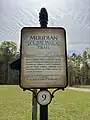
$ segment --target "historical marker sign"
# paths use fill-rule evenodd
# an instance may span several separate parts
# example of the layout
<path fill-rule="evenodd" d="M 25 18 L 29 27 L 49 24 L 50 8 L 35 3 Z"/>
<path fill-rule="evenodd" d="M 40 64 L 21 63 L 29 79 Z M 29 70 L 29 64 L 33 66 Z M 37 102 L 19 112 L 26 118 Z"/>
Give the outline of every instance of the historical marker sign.
<path fill-rule="evenodd" d="M 21 32 L 21 60 L 20 85 L 23 88 L 56 88 L 61 87 L 63 88 L 67 86 L 67 66 L 66 47 L 66 33 L 64 29 L 62 28 L 48 28 L 30 27 L 25 27 L 27 28 L 23 28 Z"/>

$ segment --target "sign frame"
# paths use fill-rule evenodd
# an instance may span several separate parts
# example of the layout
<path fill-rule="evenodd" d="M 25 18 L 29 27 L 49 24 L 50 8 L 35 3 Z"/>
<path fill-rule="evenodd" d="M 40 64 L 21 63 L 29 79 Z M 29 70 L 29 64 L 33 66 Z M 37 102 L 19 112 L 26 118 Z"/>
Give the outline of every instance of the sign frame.
<path fill-rule="evenodd" d="M 66 32 L 64 28 L 62 27 L 49 27 L 45 28 L 39 27 L 23 27 L 21 30 L 21 35 L 20 48 L 20 65 L 19 78 L 19 86 L 23 89 L 42 89 L 46 88 L 44 89 L 53 88 L 58 88 L 62 89 L 67 87 L 68 85 L 68 71 L 67 58 L 67 49 L 66 36 Z M 65 45 L 65 55 L 66 69 L 66 85 L 65 86 L 55 87 L 41 87 L 43 86 L 39 87 L 22 87 L 21 82 L 21 65 L 22 51 L 22 33 L 23 29 L 38 29 L 36 30 L 41 29 L 62 29 L 64 31 Z"/>

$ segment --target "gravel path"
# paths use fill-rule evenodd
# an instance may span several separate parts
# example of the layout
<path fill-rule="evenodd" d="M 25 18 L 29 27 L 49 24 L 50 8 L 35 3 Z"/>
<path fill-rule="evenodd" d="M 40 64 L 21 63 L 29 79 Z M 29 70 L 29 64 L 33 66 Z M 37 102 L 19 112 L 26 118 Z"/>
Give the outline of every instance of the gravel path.
<path fill-rule="evenodd" d="M 77 88 L 67 87 L 67 89 L 75 90 L 80 91 L 86 92 L 90 92 L 90 89 L 84 88 Z"/>

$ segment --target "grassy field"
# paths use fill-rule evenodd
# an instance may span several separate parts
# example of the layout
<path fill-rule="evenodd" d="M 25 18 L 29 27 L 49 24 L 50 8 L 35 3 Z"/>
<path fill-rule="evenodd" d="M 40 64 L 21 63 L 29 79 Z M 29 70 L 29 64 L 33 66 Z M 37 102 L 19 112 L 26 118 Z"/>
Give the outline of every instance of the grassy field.
<path fill-rule="evenodd" d="M 90 120 L 90 93 L 88 92 L 81 92 L 69 90 L 64 90 L 66 91 L 59 91 L 55 93 L 55 98 L 54 98 L 49 106 L 49 120 Z M 32 115 L 31 106 L 31 92 L 24 92 L 17 86 L 0 86 L 0 120 L 31 120 L 31 113 Z"/>

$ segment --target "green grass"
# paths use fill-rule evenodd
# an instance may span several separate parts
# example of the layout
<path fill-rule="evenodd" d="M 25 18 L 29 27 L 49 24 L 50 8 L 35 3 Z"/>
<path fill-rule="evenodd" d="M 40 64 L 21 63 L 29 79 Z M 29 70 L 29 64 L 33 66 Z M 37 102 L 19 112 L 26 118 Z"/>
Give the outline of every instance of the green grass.
<path fill-rule="evenodd" d="M 76 85 L 72 87 L 79 88 L 87 88 L 88 89 L 89 88 L 90 90 L 90 85 Z"/>
<path fill-rule="evenodd" d="M 83 92 L 70 90 L 67 90 L 63 91 L 59 91 L 55 93 L 55 97 L 54 98 L 49 106 L 49 120 L 90 120 L 90 93 L 88 92 Z M 17 86 L 0 86 L 0 120 L 31 120 L 31 115 L 32 113 L 31 108 L 32 110 L 31 101 L 31 92 L 24 92 Z"/>

